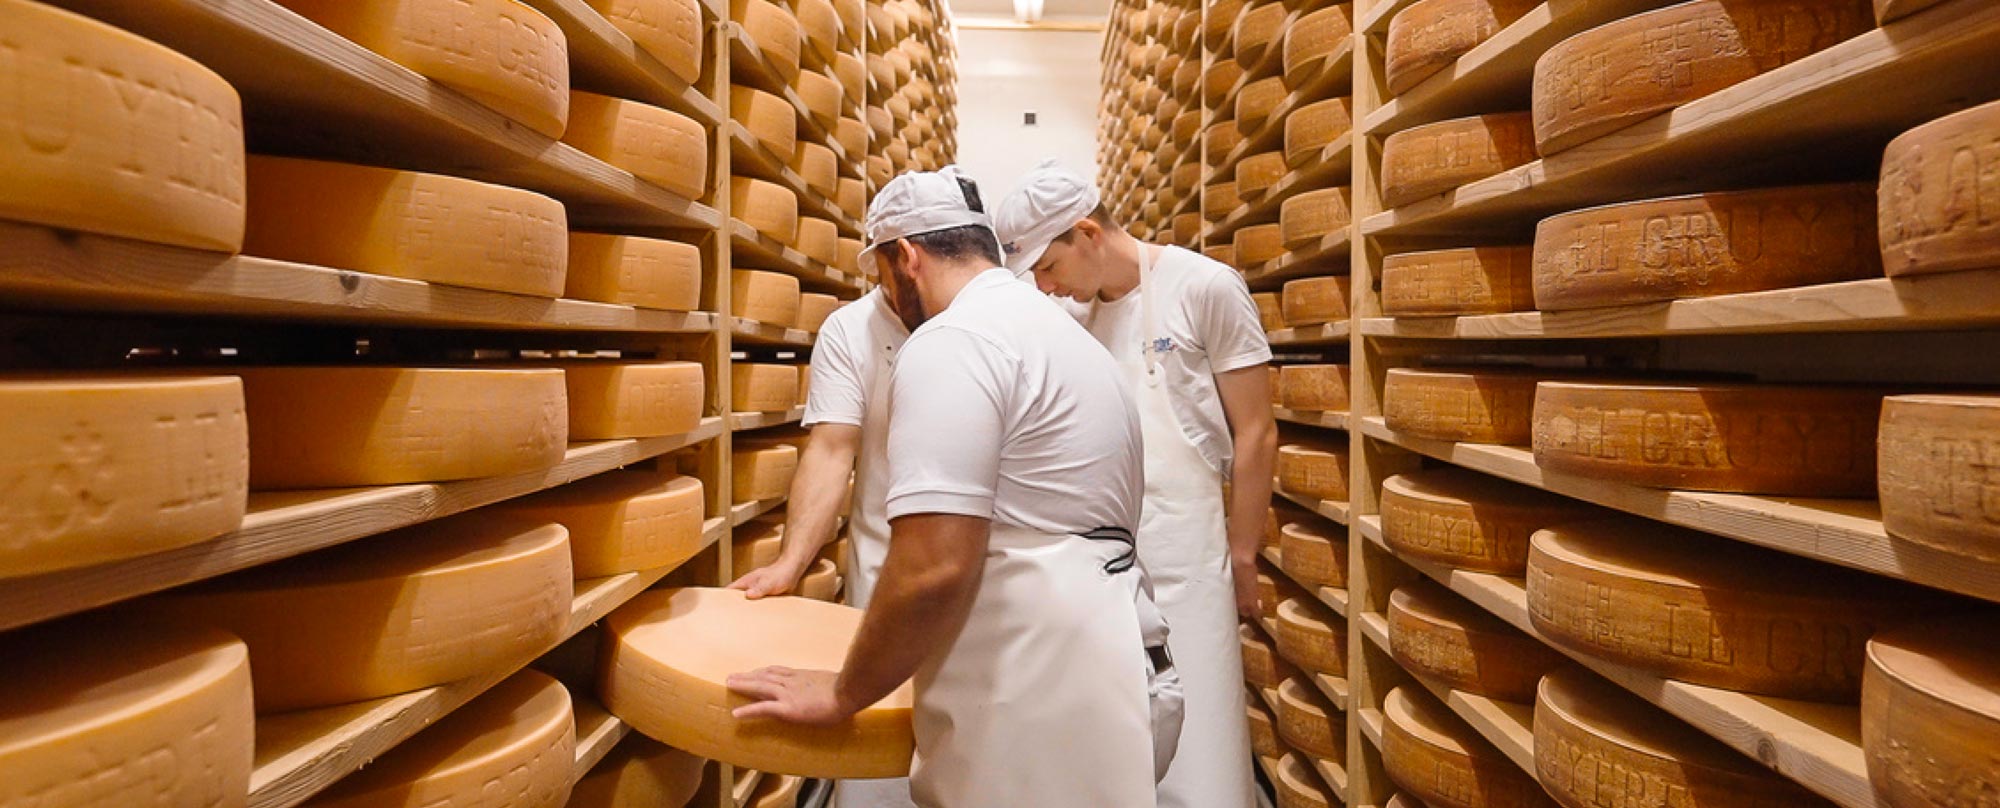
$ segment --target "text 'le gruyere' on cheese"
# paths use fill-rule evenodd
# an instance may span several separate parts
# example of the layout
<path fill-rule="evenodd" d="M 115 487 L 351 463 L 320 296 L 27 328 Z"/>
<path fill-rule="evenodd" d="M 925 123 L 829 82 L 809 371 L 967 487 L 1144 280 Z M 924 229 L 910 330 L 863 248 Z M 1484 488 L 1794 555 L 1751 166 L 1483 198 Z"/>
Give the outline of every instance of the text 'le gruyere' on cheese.
<path fill-rule="evenodd" d="M 706 133 L 701 124 L 674 111 L 634 101 L 580 91 L 572 95 L 572 117 L 562 142 L 655 185 L 692 200 L 702 198 L 707 185 L 708 161 Z"/>
<path fill-rule="evenodd" d="M 702 290 L 701 253 L 697 246 L 680 242 L 638 237 L 575 232 L 569 235 L 568 269 L 562 296 L 569 298 L 673 311 L 694 311 L 700 307 Z"/>
<path fill-rule="evenodd" d="M 1892 806 L 1940 806 L 1981 805 L 2000 789 L 2000 769 L 1995 766 L 1994 742 L 2000 735 L 2000 656 L 1992 640 L 1996 626 L 1991 611 L 1931 621 L 1881 633 L 1869 643 L 1861 706 L 1861 741 L 1874 790 Z"/>
<path fill-rule="evenodd" d="M 2000 561 L 2000 489 L 1996 489 L 1992 460 L 2000 450 L 2000 396 L 1909 395 L 1888 397 L 1884 402 L 1878 446 L 1878 490 L 1884 527 L 1893 538 L 1984 564 Z"/>
<path fill-rule="evenodd" d="M 1346 623 L 1314 598 L 1307 596 L 1282 600 L 1277 609 L 1276 630 L 1273 635 L 1276 647 L 1281 655 L 1296 666 L 1310 673 L 1346 676 Z"/>
<path fill-rule="evenodd" d="M 1891 277 L 2000 266 L 2000 218 L 1989 213 L 2000 206 L 2000 137 L 2000 101 L 1965 110 L 1910 130 L 1890 143 L 1884 155 L 1879 186 L 1880 210 L 1878 225 L 1886 271 Z"/>
<path fill-rule="evenodd" d="M 495 506 L 494 510 L 533 523 L 563 524 L 569 534 L 573 574 L 579 580 L 680 565 L 704 547 L 704 485 L 700 479 L 664 472 L 631 469 L 608 472 Z"/>
<path fill-rule="evenodd" d="M 1596 517 L 1601 513 L 1579 501 L 1458 468 L 1440 468 L 1395 475 L 1384 481 L 1381 496 L 1382 531 L 1385 543 L 1395 554 L 1450 567 L 1517 577 L 1524 572 L 1531 536 L 1543 527 Z"/>
<path fill-rule="evenodd" d="M 1382 204 L 1392 208 L 1406 205 L 1534 161 L 1536 156 L 1531 117 L 1527 112 L 1492 114 L 1426 124 L 1389 134 L 1382 146 Z"/>
<path fill-rule="evenodd" d="M 1559 653 L 1478 606 L 1424 577 L 1395 588 L 1391 595 L 1387 617 L 1391 653 L 1399 665 L 1429 683 L 1517 704 L 1532 704 L 1540 678 L 1563 662 Z"/>
<path fill-rule="evenodd" d="M 1389 692 L 1383 707 L 1382 762 L 1388 776 L 1398 786 L 1432 808 L 1553 808 L 1557 805 L 1535 780 L 1421 686 L 1404 685 Z"/>
<path fill-rule="evenodd" d="M 1484 444 L 1523 445 L 1530 443 L 1537 382 L 1549 375 L 1528 368 L 1397 368 L 1387 371 L 1383 394 L 1383 404 L 1386 426 L 1397 432 L 1427 439 Z"/>

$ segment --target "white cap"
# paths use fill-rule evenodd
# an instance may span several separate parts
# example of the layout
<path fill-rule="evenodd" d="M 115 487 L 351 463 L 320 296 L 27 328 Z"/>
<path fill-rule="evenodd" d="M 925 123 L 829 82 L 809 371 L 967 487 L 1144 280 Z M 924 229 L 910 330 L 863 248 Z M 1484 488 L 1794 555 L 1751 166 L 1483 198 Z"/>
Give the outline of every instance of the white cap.
<path fill-rule="evenodd" d="M 1043 162 L 1023 179 L 1018 187 L 1000 202 L 993 215 L 996 234 L 1001 242 L 1006 266 L 1018 277 L 1030 272 L 1049 245 L 1095 211 L 1099 204 L 1100 196 L 1094 185 L 1051 159 Z"/>
<path fill-rule="evenodd" d="M 859 256 L 859 265 L 865 276 L 875 277 L 875 251 L 879 246 L 899 239 L 963 226 L 976 225 L 991 228 L 993 223 L 985 212 L 973 209 L 960 181 L 973 182 L 956 165 L 945 167 L 936 172 L 910 172 L 897 176 L 877 192 L 869 207 L 864 224 L 864 232 L 868 243 Z"/>

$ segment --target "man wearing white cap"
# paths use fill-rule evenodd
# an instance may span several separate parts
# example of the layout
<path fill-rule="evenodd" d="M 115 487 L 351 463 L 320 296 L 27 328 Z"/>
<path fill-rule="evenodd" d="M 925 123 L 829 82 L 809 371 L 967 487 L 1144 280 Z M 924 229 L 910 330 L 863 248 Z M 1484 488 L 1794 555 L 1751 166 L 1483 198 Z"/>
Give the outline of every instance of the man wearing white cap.
<path fill-rule="evenodd" d="M 836 673 L 769 668 L 730 678 L 730 687 L 753 700 L 736 714 L 807 723 L 838 723 L 914 676 L 916 752 L 910 787 L 916 804 L 930 808 L 1023 808 L 1030 806 L 1152 807 L 1160 761 L 1149 679 L 1168 664 L 1163 648 L 1149 647 L 1131 541 L 1143 490 L 1139 424 L 1111 357 L 1066 313 L 999 267 L 999 250 L 973 183 L 948 170 L 903 175 L 884 187 L 870 207 L 863 262 L 877 265 L 884 298 L 910 333 L 890 373 L 887 513 L 891 534 L 886 560 L 844 670 Z"/>
<path fill-rule="evenodd" d="M 1159 786 L 1159 805 L 1180 808 L 1246 808 L 1255 804 L 1237 623 L 1258 613 L 1255 560 L 1271 495 L 1276 437 L 1266 365 L 1272 357 L 1254 302 L 1239 274 L 1220 263 L 1181 248 L 1142 244 L 1112 219 L 1092 184 L 1048 161 L 1029 174 L 993 214 L 1009 268 L 1047 293 L 1071 299 L 1070 310 L 1114 356 L 1140 411 L 1145 447 L 1145 493 L 1138 548 L 1172 632 L 1169 645 L 1185 688 L 1186 718 L 1179 754 Z M 1226 479 L 1233 500 L 1224 513 L 1223 486 Z"/>

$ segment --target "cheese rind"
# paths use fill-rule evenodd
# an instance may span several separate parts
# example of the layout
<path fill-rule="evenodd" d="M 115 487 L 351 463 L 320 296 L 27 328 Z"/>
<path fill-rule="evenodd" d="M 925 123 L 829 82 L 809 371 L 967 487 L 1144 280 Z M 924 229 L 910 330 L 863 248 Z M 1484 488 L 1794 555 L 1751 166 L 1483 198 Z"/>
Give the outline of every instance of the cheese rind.
<path fill-rule="evenodd" d="M 1530 538 L 1538 529 L 1593 517 L 1599 514 L 1580 502 L 1468 471 L 1446 468 L 1395 475 L 1384 481 L 1380 500 L 1382 533 L 1387 546 L 1398 555 L 1462 569 L 1519 577 L 1525 569 Z"/>
<path fill-rule="evenodd" d="M 1304 585 L 1343 588 L 1347 587 L 1347 563 L 1348 545 L 1344 528 L 1325 530 L 1316 522 L 1291 522 L 1280 528 L 1280 567 L 1290 578 Z"/>
<path fill-rule="evenodd" d="M 1250 155 L 1244 158 L 1236 165 L 1235 176 L 1239 192 L 1247 198 L 1259 198 L 1285 175 L 1287 168 L 1282 152 L 1272 151 Z"/>
<path fill-rule="evenodd" d="M 635 733 L 619 742 L 600 763 L 579 779 L 565 808 L 640 808 L 644 806 L 687 806 L 700 786 L 707 760 Z"/>
<path fill-rule="evenodd" d="M 681 81 L 692 84 L 699 80 L 704 52 L 703 32 L 700 4 L 694 0 L 588 0 L 591 6 L 619 30 L 631 38 L 639 48 L 668 68 Z"/>
<path fill-rule="evenodd" d="M 642 179 L 691 200 L 705 196 L 708 174 L 707 136 L 701 124 L 676 112 L 642 103 L 579 91 L 572 95 L 572 119 L 562 141 Z"/>
<path fill-rule="evenodd" d="M 756 141 L 764 146 L 772 155 L 787 156 L 795 154 L 798 141 L 798 112 L 785 97 L 748 87 L 733 84 L 730 89 L 731 119 L 745 127 Z"/>
<path fill-rule="evenodd" d="M 1282 238 L 1287 247 L 1296 250 L 1312 246 L 1325 237 L 1345 230 L 1351 222 L 1350 190 L 1346 185 L 1294 194 L 1285 199 L 1280 208 L 1280 228 Z"/>
<path fill-rule="evenodd" d="M 831 148 L 818 143 L 799 141 L 789 160 L 789 167 L 804 179 L 808 188 L 824 197 L 834 197 L 839 189 L 838 160 Z"/>
<path fill-rule="evenodd" d="M 1332 804 L 1331 791 L 1324 786 L 1323 781 L 1310 764 L 1296 753 L 1285 753 L 1280 757 L 1276 771 L 1271 773 L 1274 779 L 1273 786 L 1278 808 L 1327 808 Z M 1338 765 L 1342 761 L 1332 761 Z"/>
<path fill-rule="evenodd" d="M 1887 275 L 1902 276 L 2000 266 L 2000 218 L 1990 214 L 2000 203 L 2000 133 L 2000 101 L 1953 114 L 1908 131 L 1890 143 L 1884 155 L 1879 186 L 1880 209 L 1879 234 Z"/>
<path fill-rule="evenodd" d="M 1277 649 L 1284 658 L 1308 673 L 1346 676 L 1346 623 L 1318 602 L 1305 597 L 1286 598 L 1277 605 L 1276 631 L 1272 635 Z"/>
<path fill-rule="evenodd" d="M 1284 148 L 1289 164 L 1297 165 L 1318 155 L 1328 146 L 1352 130 L 1352 98 L 1338 97 L 1319 101 L 1296 108 L 1285 117 Z"/>
<path fill-rule="evenodd" d="M 1267 332 L 1280 330 L 1286 327 L 1282 312 L 1279 293 L 1253 293 L 1252 298 L 1259 312 L 1260 326 Z M 1273 386 L 1274 394 L 1282 396 L 1281 377 L 1274 375 Z"/>
<path fill-rule="evenodd" d="M 1290 10 L 1281 2 L 1263 2 L 1247 6 L 1236 19 L 1232 30 L 1235 58 L 1241 63 L 1254 65 L 1261 62 L 1267 49 L 1283 37 Z"/>
<path fill-rule="evenodd" d="M 1345 716 L 1331 704 L 1317 688 L 1300 678 L 1285 680 L 1278 689 L 1277 727 L 1281 738 L 1299 753 L 1318 759 L 1333 761 L 1345 761 Z"/>
<path fill-rule="evenodd" d="M 864 216 L 868 196 L 865 183 L 857 178 L 841 177 L 839 181 L 836 197 L 838 207 L 853 219 L 860 220 Z"/>
<path fill-rule="evenodd" d="M 1527 370 L 1477 368 L 1400 368 L 1388 370 L 1382 398 L 1386 425 L 1394 431 L 1429 439 L 1471 443 L 1525 445 L 1532 441 L 1537 383 L 1548 375 Z"/>
<path fill-rule="evenodd" d="M 675 474 L 634 469 L 609 472 L 495 506 L 496 511 L 534 523 L 561 523 L 569 532 L 573 575 L 580 580 L 677 565 L 694 556 L 704 545 L 704 487 L 701 480 Z"/>
<path fill-rule="evenodd" d="M 833 295 L 820 293 L 808 293 L 801 296 L 800 311 L 796 327 L 810 333 L 817 333 L 821 328 L 828 317 L 844 303 Z M 810 365 L 800 365 L 801 373 L 809 370 Z"/>
<path fill-rule="evenodd" d="M 800 280 L 793 276 L 776 272 L 738 269 L 731 272 L 731 309 L 734 316 L 784 328 L 792 328 L 797 321 L 801 301 Z"/>
<path fill-rule="evenodd" d="M 1238 187 L 1234 181 L 1229 182 L 1209 183 L 1202 200 L 1202 208 L 1204 216 L 1211 221 L 1220 221 L 1243 204 L 1238 191 Z"/>
<path fill-rule="evenodd" d="M 699 426 L 705 400 L 705 374 L 701 364 L 687 361 L 651 362 L 598 362 L 563 362 L 569 417 L 569 439 L 578 441 L 649 437 L 686 434 Z"/>
<path fill-rule="evenodd" d="M 1253 81 L 1241 89 L 1236 97 L 1235 120 L 1238 127 L 1246 132 L 1254 133 L 1260 131 L 1270 116 L 1286 97 L 1287 92 L 1282 75 Z"/>
<path fill-rule="evenodd" d="M 673 311 L 692 311 L 699 308 L 701 291 L 701 250 L 695 245 L 658 239 L 576 232 L 570 233 L 568 260 L 563 297 Z"/>
<path fill-rule="evenodd" d="M 1278 386 L 1281 405 L 1288 409 L 1313 412 L 1346 412 L 1349 407 L 1349 366 L 1344 364 L 1303 364 L 1279 366 Z"/>
<path fill-rule="evenodd" d="M 2000 397 L 1915 395 L 1886 398 L 1880 426 L 1878 489 L 1884 527 L 1892 537 L 1950 555 L 1990 563 L 2000 559 L 2000 497 L 1997 493 L 1991 463 L 2000 446 Z"/>
<path fill-rule="evenodd" d="M 798 596 L 826 602 L 833 602 L 838 594 L 842 582 L 836 566 L 831 560 L 821 558 L 814 561 L 808 572 L 801 576 L 796 590 Z"/>
<path fill-rule="evenodd" d="M 1246 719 L 1248 723 L 1253 754 L 1260 757 L 1275 757 L 1285 754 L 1285 749 L 1276 734 L 1275 720 L 1269 711 L 1259 703 L 1259 697 L 1253 693 L 1247 699 Z"/>
<path fill-rule="evenodd" d="M 1352 3 L 1340 3 L 1307 13 L 1298 18 L 1283 34 L 1283 71 L 1288 83 L 1298 87 L 1316 63 L 1332 53 L 1352 34 Z"/>
<path fill-rule="evenodd" d="M 799 454 L 797 448 L 787 445 L 776 445 L 734 452 L 732 459 L 732 499 L 737 504 L 775 499 L 788 495 L 792 479 L 796 471 Z"/>
<path fill-rule="evenodd" d="M 798 223 L 798 235 L 794 247 L 808 258 L 821 264 L 831 266 L 839 260 L 839 229 L 832 221 L 815 217 L 801 217 Z"/>
<path fill-rule="evenodd" d="M 783 244 L 789 245 L 796 241 L 799 215 L 797 195 L 779 184 L 743 177 L 731 177 L 731 216 L 749 225 L 759 233 Z"/>
<path fill-rule="evenodd" d="M 841 83 L 844 95 L 849 101 L 859 104 L 865 99 L 868 77 L 866 65 L 860 56 L 849 53 L 837 53 L 833 60 L 834 75 Z"/>
<path fill-rule="evenodd" d="M 1861 742 L 1874 790 L 1892 806 L 1980 805 L 2000 788 L 2000 769 L 1994 768 L 1993 739 L 2000 735 L 2000 656 L 1995 653 L 1991 615 L 1972 615 L 1926 625 L 1915 625 L 1884 632 L 1869 642 L 1861 705 Z"/>
<path fill-rule="evenodd" d="M 1403 253 L 1384 257 L 1381 273 L 1381 303 L 1384 313 L 1393 316 L 1420 317 L 1489 314 L 1535 309 L 1533 282 L 1533 248 L 1496 246 Z"/>
<path fill-rule="evenodd" d="M 79 15 L 27 0 L 0 1 L 0 40 L 6 43 L 6 75 L 16 90 L 0 98 L 0 125 L 11 132 L 0 144 L 0 218 L 213 251 L 236 252 L 242 247 L 245 225 L 245 148 L 240 98 L 227 81 L 196 62 L 159 45 Z"/>
<path fill-rule="evenodd" d="M 809 117 L 823 128 L 831 130 L 840 118 L 844 90 L 838 81 L 832 77 L 816 71 L 802 71 L 794 81 L 793 87 L 805 105 Z"/>
<path fill-rule="evenodd" d="M 830 0 L 796 0 L 793 4 L 801 28 L 807 43 L 823 63 L 832 63 L 838 54 L 839 38 L 842 26 L 839 15 Z"/>
<path fill-rule="evenodd" d="M 1482 696 L 1520 704 L 1533 703 L 1540 678 L 1563 663 L 1560 654 L 1487 611 L 1427 579 L 1417 579 L 1392 591 L 1387 616 L 1391 654 L 1400 666 L 1428 682 Z"/>
<path fill-rule="evenodd" d="M 1398 95 L 1448 67 L 1459 58 L 1537 6 L 1536 0 L 1420 0 L 1406 7 L 1391 19 L 1387 30 L 1385 74 L 1390 95 Z"/>
<path fill-rule="evenodd" d="M 1400 788 L 1436 808 L 1555 808 L 1556 804 L 1530 775 L 1514 764 L 1462 720 L 1421 688 L 1407 685 L 1391 690 L 1383 706 L 1382 762 L 1388 776 Z"/>
<path fill-rule="evenodd" d="M 1345 447 L 1319 448 L 1290 444 L 1280 447 L 1276 464 L 1280 487 L 1283 491 L 1322 500 L 1344 502 L 1348 499 L 1347 454 Z"/>
<path fill-rule="evenodd" d="M 737 362 L 732 364 L 732 410 L 736 412 L 771 412 L 788 410 L 798 403 L 797 369 L 793 365 L 763 363 Z"/>
<path fill-rule="evenodd" d="M 1349 276 L 1341 275 L 1298 279 L 1286 282 L 1282 288 L 1281 303 L 1286 323 L 1291 327 L 1320 324 L 1345 320 L 1348 315 L 1348 303 L 1351 289 Z M 1239 231 L 1239 253 L 1241 249 L 1241 231 Z"/>
<path fill-rule="evenodd" d="M 1235 233 L 1233 243 L 1237 258 L 1247 266 L 1257 266 L 1281 258 L 1286 252 L 1281 225 L 1273 223 L 1242 228 Z"/>
<path fill-rule="evenodd" d="M 1243 661 L 1245 682 L 1261 688 L 1275 688 L 1288 678 L 1298 675 L 1296 667 L 1277 653 L 1271 641 L 1249 625 L 1239 625 L 1239 641 Z"/>
<path fill-rule="evenodd" d="M 1534 161 L 1536 156 L 1531 114 L 1525 112 L 1492 114 L 1437 122 L 1395 132 L 1384 140 L 1382 151 L 1382 197 L 1385 207 L 1400 207 Z"/>
<path fill-rule="evenodd" d="M 741 26 L 755 44 L 759 52 L 777 73 L 779 79 L 788 83 L 794 80 L 800 73 L 804 36 L 799 20 L 783 6 L 767 0 L 730 0 L 730 19 Z"/>

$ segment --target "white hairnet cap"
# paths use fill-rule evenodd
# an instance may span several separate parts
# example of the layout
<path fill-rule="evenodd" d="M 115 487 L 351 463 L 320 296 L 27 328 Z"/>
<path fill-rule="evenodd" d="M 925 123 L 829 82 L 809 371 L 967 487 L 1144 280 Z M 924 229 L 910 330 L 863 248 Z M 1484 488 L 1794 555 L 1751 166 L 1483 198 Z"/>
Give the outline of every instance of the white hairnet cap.
<path fill-rule="evenodd" d="M 910 172 L 897 176 L 877 192 L 869 207 L 864 224 L 867 245 L 860 254 L 859 264 L 865 275 L 874 277 L 876 248 L 899 239 L 969 225 L 992 227 L 991 219 L 982 211 L 973 209 L 967 194 L 959 181 L 973 182 L 956 165 L 945 167 L 936 172 Z"/>
<path fill-rule="evenodd" d="M 1000 202 L 993 214 L 995 231 L 1002 245 L 1006 266 L 1019 277 L 1031 271 L 1050 244 L 1092 213 L 1099 206 L 1100 196 L 1093 184 L 1053 160 L 1046 160 L 1024 177 L 1019 186 Z"/>

